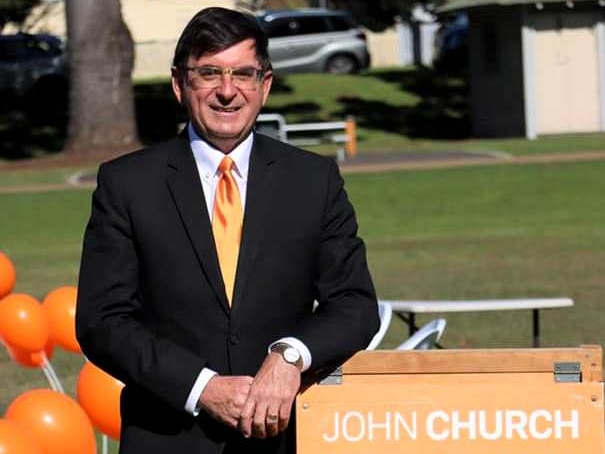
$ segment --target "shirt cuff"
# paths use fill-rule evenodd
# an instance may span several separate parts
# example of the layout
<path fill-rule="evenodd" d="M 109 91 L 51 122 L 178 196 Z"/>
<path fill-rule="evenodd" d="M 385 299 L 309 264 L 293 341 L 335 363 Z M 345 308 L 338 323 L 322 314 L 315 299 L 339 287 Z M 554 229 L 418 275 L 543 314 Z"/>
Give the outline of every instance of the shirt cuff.
<path fill-rule="evenodd" d="M 268 352 L 274 344 L 279 343 L 285 343 L 296 349 L 301 355 L 302 361 L 302 368 L 301 373 L 309 369 L 312 363 L 312 359 L 311 354 L 309 350 L 303 342 L 296 338 L 292 337 L 284 337 L 274 342 L 268 347 Z"/>
<path fill-rule="evenodd" d="M 200 412 L 200 405 L 199 400 L 204 390 L 211 378 L 218 374 L 214 371 L 205 367 L 200 373 L 197 378 L 194 384 L 186 402 L 185 407 L 186 411 L 194 416 L 198 416 Z"/>

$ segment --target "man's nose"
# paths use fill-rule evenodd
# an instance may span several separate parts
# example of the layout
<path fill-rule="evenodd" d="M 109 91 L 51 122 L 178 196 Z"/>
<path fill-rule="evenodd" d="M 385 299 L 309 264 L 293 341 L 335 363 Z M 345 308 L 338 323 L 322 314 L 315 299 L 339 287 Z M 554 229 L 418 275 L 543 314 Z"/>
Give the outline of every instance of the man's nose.
<path fill-rule="evenodd" d="M 223 100 L 227 100 L 228 101 L 232 99 L 237 93 L 237 89 L 233 83 L 233 79 L 232 79 L 231 75 L 225 74 L 221 77 L 221 84 L 216 88 L 216 92 L 217 96 Z"/>

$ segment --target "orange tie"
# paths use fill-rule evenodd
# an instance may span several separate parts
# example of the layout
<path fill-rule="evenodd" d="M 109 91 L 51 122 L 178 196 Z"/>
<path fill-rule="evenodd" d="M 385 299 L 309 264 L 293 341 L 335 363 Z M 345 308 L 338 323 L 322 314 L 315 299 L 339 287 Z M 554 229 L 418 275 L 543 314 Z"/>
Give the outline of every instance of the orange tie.
<path fill-rule="evenodd" d="M 219 179 L 216 190 L 214 205 L 212 225 L 217 251 L 218 258 L 228 300 L 230 305 L 232 301 L 236 270 L 240 244 L 243 221 L 243 212 L 238 187 L 231 173 L 234 163 L 230 157 L 224 157 L 219 166 Z"/>

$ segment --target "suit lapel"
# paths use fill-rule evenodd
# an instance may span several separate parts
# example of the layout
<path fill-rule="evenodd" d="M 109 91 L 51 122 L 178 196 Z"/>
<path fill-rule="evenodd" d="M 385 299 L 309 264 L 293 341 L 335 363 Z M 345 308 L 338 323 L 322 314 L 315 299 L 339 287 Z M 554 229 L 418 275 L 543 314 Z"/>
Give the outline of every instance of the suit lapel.
<path fill-rule="evenodd" d="M 271 193 L 273 188 L 271 167 L 278 158 L 278 154 L 271 146 L 264 137 L 256 134 L 251 155 L 248 177 L 244 222 L 237 271 L 232 310 L 232 316 L 238 311 L 240 301 L 244 301 L 244 294 L 247 284 L 254 269 L 254 264 L 262 248 L 265 226 L 269 214 L 267 209 L 271 204 Z"/>
<path fill-rule="evenodd" d="M 167 184 L 200 264 L 223 308 L 227 313 L 229 309 L 219 268 L 208 212 L 196 164 L 189 146 L 187 136 L 183 136 L 177 142 L 177 146 L 170 152 L 167 164 Z"/>

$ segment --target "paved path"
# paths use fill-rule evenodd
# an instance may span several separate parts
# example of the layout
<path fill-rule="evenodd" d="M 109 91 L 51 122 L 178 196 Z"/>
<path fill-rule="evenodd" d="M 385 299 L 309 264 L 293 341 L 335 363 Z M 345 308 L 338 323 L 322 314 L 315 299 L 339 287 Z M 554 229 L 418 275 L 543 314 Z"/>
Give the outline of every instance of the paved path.
<path fill-rule="evenodd" d="M 423 153 L 424 159 L 407 159 L 403 157 L 396 161 L 373 162 L 357 163 L 353 162 L 343 164 L 341 168 L 343 173 L 382 172 L 392 170 L 408 170 L 431 169 L 493 165 L 531 164 L 544 163 L 555 163 L 589 161 L 605 160 L 605 151 L 559 153 L 524 156 L 513 156 L 467 153 L 465 158 L 453 158 L 446 154 L 442 155 L 434 152 Z"/>
<path fill-rule="evenodd" d="M 560 163 L 605 160 L 605 151 L 543 154 L 517 157 L 493 153 L 476 153 L 454 151 L 450 152 L 414 152 L 379 154 L 367 154 L 339 163 L 342 174 L 412 170 L 433 169 L 493 165 L 510 165 Z M 42 192 L 60 190 L 69 190 L 92 189 L 95 185 L 95 174 L 72 175 L 68 182 L 53 184 L 37 184 L 0 187 L 0 194 L 31 192 Z M 33 167 L 20 165 L 6 165 L 0 167 L 0 177 L 2 172 Z M 45 167 L 59 167 L 56 163 Z M 64 167 L 69 164 L 63 162 Z M 75 165 L 71 161 L 70 166 Z"/>

